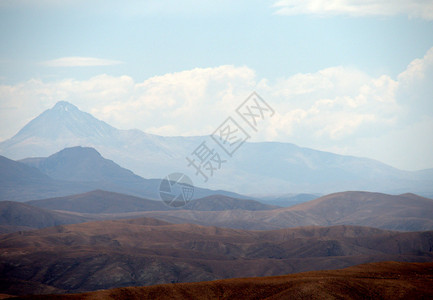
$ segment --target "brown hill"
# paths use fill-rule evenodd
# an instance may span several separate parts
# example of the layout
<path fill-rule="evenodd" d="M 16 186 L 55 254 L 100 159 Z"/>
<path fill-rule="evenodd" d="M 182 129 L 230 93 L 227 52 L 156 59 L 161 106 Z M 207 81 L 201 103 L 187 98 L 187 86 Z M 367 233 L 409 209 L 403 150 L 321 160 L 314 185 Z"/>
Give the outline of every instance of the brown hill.
<path fill-rule="evenodd" d="M 253 211 L 235 210 L 218 212 L 186 211 L 149 212 L 145 213 L 113 216 L 111 218 L 147 216 L 160 219 L 174 223 L 183 223 L 188 222 L 203 225 L 208 225 L 244 229 L 263 230 L 314 225 L 321 226 L 328 226 L 344 224 L 375 227 L 385 229 L 405 231 L 412 231 L 433 230 L 433 200 L 412 194 L 393 195 L 365 192 L 343 192 L 324 196 L 314 200 L 291 207 L 265 211 Z"/>
<path fill-rule="evenodd" d="M 360 192 L 346 192 L 327 195 L 315 200 L 292 207 L 290 211 L 297 212 L 304 212 L 321 218 L 323 222 L 330 224 L 352 224 L 369 226 L 395 230 L 428 230 L 433 229 L 433 200 L 412 194 L 390 195 L 378 193 Z"/>
<path fill-rule="evenodd" d="M 404 231 L 414 231 L 433 230 L 433 200 L 412 194 L 393 195 L 365 192 L 345 192 L 326 195 L 315 200 L 291 207 L 275 209 L 271 206 L 262 205 L 256 201 L 239 199 L 218 195 L 195 200 L 182 210 L 168 208 L 159 201 L 148 200 L 131 196 L 102 191 L 94 191 L 88 193 L 58 198 L 32 201 L 27 203 L 35 206 L 55 210 L 71 211 L 79 214 L 87 220 L 118 219 L 145 217 L 157 218 L 172 223 L 192 223 L 200 225 L 234 228 L 252 230 L 270 230 L 282 228 L 314 225 L 318 226 L 349 225 L 357 225 Z M 5 233 L 11 229 L 4 229 Z"/>
<path fill-rule="evenodd" d="M 89 221 L 89 218 L 82 216 L 66 213 L 51 211 L 35 207 L 22 203 L 10 201 L 0 201 L 0 232 L 4 233 L 9 232 L 39 228 L 49 227 L 58 225 L 79 223 Z"/>
<path fill-rule="evenodd" d="M 382 262 L 360 265 L 340 270 L 307 272 L 282 276 L 231 279 L 192 283 L 183 283 L 159 285 L 147 287 L 132 287 L 98 291 L 81 294 L 65 295 L 51 295 L 24 297 L 24 299 L 74 299 L 78 300 L 115 299 L 260 299 L 386 299 L 433 299 L 433 263 L 416 263 Z"/>
<path fill-rule="evenodd" d="M 102 213 L 118 213 L 140 211 L 160 211 L 169 210 L 170 208 L 161 201 L 150 200 L 133 196 L 117 193 L 100 190 L 96 190 L 90 192 L 62 197 L 29 201 L 25 203 L 36 207 L 53 210 L 71 211 L 73 212 L 97 214 Z"/>
<path fill-rule="evenodd" d="M 46 209 L 76 212 L 80 213 L 99 214 L 109 214 L 133 212 L 146 211 L 164 211 L 173 210 L 173 208 L 167 206 L 161 201 L 146 199 L 128 195 L 100 190 L 96 190 L 90 192 L 62 197 L 29 201 L 25 203 L 33 206 Z M 240 199 L 222 195 L 214 195 L 190 201 L 183 209 L 189 210 L 208 211 L 243 210 L 269 210 L 279 208 L 278 206 L 268 205 L 254 200 Z"/>
<path fill-rule="evenodd" d="M 190 282 L 238 277 L 279 275 L 303 271 L 341 268 L 362 263 L 388 260 L 418 262 L 433 261 L 433 232 L 397 232 L 356 226 L 309 227 L 263 231 L 251 231 L 185 224 L 176 225 L 144 218 L 132 220 L 103 221 L 60 226 L 10 234 L 0 235 L 0 272 L 2 276 L 0 293 L 13 294 L 65 292 L 77 292 L 128 286 L 139 286 L 175 282 Z"/>
<path fill-rule="evenodd" d="M 206 211 L 214 211 L 237 210 L 258 211 L 261 210 L 270 210 L 280 208 L 279 206 L 271 205 L 262 203 L 254 200 L 248 199 L 240 199 L 222 195 L 212 195 L 210 196 L 190 201 L 186 206 L 185 209 L 191 210 Z"/>

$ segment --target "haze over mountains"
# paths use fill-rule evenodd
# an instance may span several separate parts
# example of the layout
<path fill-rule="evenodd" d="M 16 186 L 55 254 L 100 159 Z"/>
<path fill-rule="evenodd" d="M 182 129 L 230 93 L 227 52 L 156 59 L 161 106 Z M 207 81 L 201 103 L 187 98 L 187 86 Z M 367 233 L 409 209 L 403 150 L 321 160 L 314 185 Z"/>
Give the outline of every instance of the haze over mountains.
<path fill-rule="evenodd" d="M 160 199 L 159 193 L 160 179 L 145 179 L 103 157 L 94 149 L 79 146 L 65 149 L 46 158 L 30 158 L 17 162 L 0 156 L 0 199 L 5 200 L 24 201 L 76 194 L 99 189 L 139 196 L 154 199 Z M 195 187 L 193 198 L 198 198 L 216 194 L 219 194 L 242 198 L 245 196 L 225 191 L 216 191 Z"/>
<path fill-rule="evenodd" d="M 236 153 L 209 181 L 206 186 L 216 189 L 223 189 L 245 194 L 306 193 L 327 193 L 345 190 L 363 190 L 399 193 L 410 192 L 426 195 L 433 195 L 433 170 L 414 172 L 402 171 L 370 159 L 339 155 L 300 147 L 287 143 L 264 142 L 262 143 L 246 143 Z M 162 178 L 170 173 L 179 171 L 190 175 L 197 186 L 204 185 L 200 177 L 194 176 L 195 170 L 188 168 L 185 157 L 191 154 L 206 137 L 165 137 L 148 134 L 138 130 L 119 130 L 80 110 L 72 104 L 61 101 L 52 108 L 44 112 L 26 125 L 12 138 L 0 143 L 0 154 L 12 159 L 22 159 L 32 157 L 47 157 L 67 147 L 82 146 L 93 147 L 105 157 L 146 178 Z"/>
<path fill-rule="evenodd" d="M 184 206 L 173 210 L 159 200 L 159 178 L 175 171 L 187 172 L 185 158 L 205 137 L 164 137 L 149 135 L 137 130 L 118 130 L 65 102 L 59 102 L 55 107 L 45 112 L 25 126 L 16 136 L 0 144 L 0 152 L 19 161 L 0 156 L 0 288 L 0 292 L 17 295 L 92 291 L 117 287 L 211 280 L 238 277 L 280 275 L 303 271 L 333 269 L 369 262 L 389 261 L 433 262 L 433 200 L 413 193 L 433 194 L 433 170 L 405 172 L 369 159 L 344 156 L 302 148 L 285 143 L 246 143 L 215 177 L 211 185 L 263 196 L 260 201 L 230 191 L 203 189 L 194 174 L 188 173 L 195 182 L 194 199 Z M 398 195 L 358 191 L 338 192 L 319 197 L 319 193 L 352 189 L 403 192 Z M 292 206 L 280 207 L 270 203 L 300 203 Z"/>
<path fill-rule="evenodd" d="M 395 196 L 386 194 L 363 192 L 343 192 L 325 196 L 305 203 L 290 207 L 271 210 L 248 211 L 244 210 L 208 211 L 187 210 L 153 211 L 119 214 L 111 217 L 135 217 L 142 216 L 156 218 L 174 223 L 191 223 L 241 229 L 258 230 L 266 230 L 313 225 L 322 226 L 328 226 L 344 224 L 367 226 L 393 230 L 412 231 L 433 230 L 433 200 L 409 194 Z"/>
<path fill-rule="evenodd" d="M 265 230 L 314 225 L 319 226 L 351 225 L 368 226 L 391 230 L 412 231 L 433 230 L 433 200 L 425 198 L 412 194 L 405 194 L 397 196 L 377 193 L 359 192 L 347 192 L 332 194 L 298 205 L 286 208 L 280 208 L 253 200 L 239 199 L 221 195 L 216 195 L 193 200 L 180 209 L 173 209 L 166 206 L 161 202 L 127 195 L 97 190 L 87 193 L 55 198 L 30 201 L 24 204 L 7 201 L 0 202 L 0 225 L 7 226 L 3 232 L 23 230 L 20 226 L 27 226 L 38 228 L 62 224 L 79 223 L 83 221 L 146 217 L 151 217 L 177 224 L 188 223 L 210 226 L 217 226 L 236 229 Z M 36 224 L 45 224 L 33 226 L 23 221 L 28 217 L 31 207 L 35 208 L 32 220 L 39 220 Z M 55 218 L 57 223 L 46 221 Z M 59 214 L 64 217 L 59 219 Z M 45 215 L 55 215 L 49 217 Z"/>
<path fill-rule="evenodd" d="M 95 214 L 120 213 L 144 211 L 162 211 L 173 210 L 161 201 L 150 200 L 127 195 L 98 190 L 82 194 L 55 198 L 29 201 L 25 203 L 33 206 L 46 209 Z M 248 210 L 252 211 L 261 210 L 269 210 L 278 208 L 280 207 L 264 204 L 254 200 L 240 199 L 233 198 L 221 195 L 214 195 L 203 198 L 192 200 L 186 205 L 182 209 L 202 211 Z"/>

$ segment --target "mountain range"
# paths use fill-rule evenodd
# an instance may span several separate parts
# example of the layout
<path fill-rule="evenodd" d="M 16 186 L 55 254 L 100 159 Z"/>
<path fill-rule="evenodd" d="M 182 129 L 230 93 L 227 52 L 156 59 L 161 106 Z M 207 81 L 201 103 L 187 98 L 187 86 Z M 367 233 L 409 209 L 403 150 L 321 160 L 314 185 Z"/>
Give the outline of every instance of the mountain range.
<path fill-rule="evenodd" d="M 160 200 L 159 189 L 162 179 L 145 179 L 103 157 L 93 148 L 76 146 L 78 147 L 67 148 L 46 158 L 30 158 L 19 161 L 14 161 L 0 155 L 0 200 L 25 201 L 76 194 L 99 189 L 133 195 L 147 198 Z M 241 198 L 246 197 L 238 194 L 221 190 L 217 191 L 195 187 L 194 190 L 193 199 L 218 194 Z"/>
<path fill-rule="evenodd" d="M 168 207 L 161 202 L 117 193 L 97 190 L 81 194 L 53 198 L 29 201 L 25 203 L 6 201 L 0 202 L 0 228 L 4 232 L 10 232 L 34 228 L 39 228 L 64 224 L 79 223 L 87 221 L 147 217 L 154 218 L 175 224 L 190 223 L 208 226 L 216 226 L 236 229 L 265 230 L 314 225 L 319 226 L 351 225 L 377 227 L 382 229 L 406 231 L 414 231 L 433 230 L 433 200 L 412 194 L 392 195 L 364 192 L 344 192 L 327 195 L 314 200 L 286 208 L 281 208 L 249 199 L 241 199 L 220 195 L 215 195 L 193 200 L 181 209 L 173 209 Z M 32 219 L 32 223 L 27 222 Z"/>
<path fill-rule="evenodd" d="M 196 170 L 187 166 L 186 157 L 191 155 L 203 141 L 210 141 L 208 136 L 188 137 L 164 137 L 145 133 L 138 130 L 119 130 L 66 102 L 61 101 L 28 123 L 14 137 L 0 143 L 0 154 L 14 160 L 33 158 L 33 163 L 38 163 L 37 157 L 47 157 L 65 148 L 79 146 L 93 147 L 105 157 L 145 178 L 163 178 L 172 172 L 182 172 L 191 177 L 196 185 L 214 189 L 228 190 L 244 194 L 256 194 L 319 193 L 324 194 L 346 190 L 365 190 L 392 193 L 411 192 L 428 196 L 433 194 L 433 169 L 412 172 L 399 170 L 374 160 L 340 155 L 304 148 L 288 143 L 267 142 L 255 143 L 246 143 L 231 157 L 224 157 L 227 161 L 206 183 L 196 174 Z M 32 159 L 25 162 L 31 163 Z"/>
<path fill-rule="evenodd" d="M 161 201 L 151 200 L 127 195 L 99 190 L 87 192 L 87 193 L 47 199 L 29 201 L 25 203 L 12 201 L 0 201 L 0 233 L 8 233 L 27 230 L 37 229 L 60 225 L 82 223 L 87 221 L 126 218 L 123 214 L 150 211 L 168 211 L 174 209 L 167 206 Z M 254 200 L 243 199 L 239 199 L 221 195 L 214 195 L 206 197 L 192 200 L 182 209 L 201 211 L 218 211 L 241 210 L 249 211 L 260 210 L 271 210 L 279 207 L 276 206 L 264 204 Z"/>
<path fill-rule="evenodd" d="M 110 218 L 151 217 L 173 223 L 191 223 L 208 226 L 214 226 L 253 230 L 265 230 L 314 225 L 318 226 L 349 225 L 369 226 L 383 229 L 409 231 L 433 230 L 433 200 L 412 194 L 392 195 L 367 192 L 342 192 L 323 196 L 317 199 L 290 207 L 267 210 L 235 210 L 213 211 L 186 210 L 150 211 L 111 214 Z"/>

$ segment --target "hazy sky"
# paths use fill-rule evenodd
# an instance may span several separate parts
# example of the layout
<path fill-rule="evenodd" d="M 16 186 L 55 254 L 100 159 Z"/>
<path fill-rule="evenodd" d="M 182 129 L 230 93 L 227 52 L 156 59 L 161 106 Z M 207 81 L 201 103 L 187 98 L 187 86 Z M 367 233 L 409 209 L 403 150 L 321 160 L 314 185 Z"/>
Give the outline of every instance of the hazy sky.
<path fill-rule="evenodd" d="M 254 139 L 290 142 L 307 147 L 339 153 L 374 158 L 399 168 L 411 170 L 433 167 L 433 1 L 377 0 L 196 1 L 110 1 L 0 0 L 0 140 L 8 139 L 30 120 L 60 100 L 66 100 L 114 126 L 123 129 L 137 128 L 147 132 L 163 135 L 209 135 L 255 89 L 276 111 L 275 116 L 262 126 Z"/>

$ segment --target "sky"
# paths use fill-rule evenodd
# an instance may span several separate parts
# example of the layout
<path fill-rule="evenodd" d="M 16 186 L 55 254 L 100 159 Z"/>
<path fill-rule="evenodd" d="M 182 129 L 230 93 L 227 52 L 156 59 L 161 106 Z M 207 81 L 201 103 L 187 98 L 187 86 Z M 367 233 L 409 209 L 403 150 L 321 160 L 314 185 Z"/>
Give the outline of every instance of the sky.
<path fill-rule="evenodd" d="M 275 111 L 274 116 L 261 125 L 253 140 L 289 142 L 305 147 L 342 154 L 373 158 L 403 170 L 419 170 L 433 167 L 433 0 L 364 0 L 200 1 L 148 0 L 144 1 L 0 0 L 0 141 L 10 138 L 32 119 L 61 100 L 67 101 L 120 129 L 138 129 L 150 133 L 169 136 L 207 135 L 213 132 L 243 101 L 251 92 L 256 91 Z"/>

